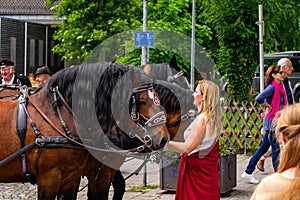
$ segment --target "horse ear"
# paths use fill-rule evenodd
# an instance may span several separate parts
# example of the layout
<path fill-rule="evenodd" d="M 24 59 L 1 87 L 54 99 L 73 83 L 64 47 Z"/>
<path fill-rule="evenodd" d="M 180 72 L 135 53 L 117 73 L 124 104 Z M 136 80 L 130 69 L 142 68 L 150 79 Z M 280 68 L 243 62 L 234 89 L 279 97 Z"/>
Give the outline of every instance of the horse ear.
<path fill-rule="evenodd" d="M 146 74 L 149 75 L 151 74 L 152 68 L 151 70 L 151 66 L 148 62 L 144 67 L 144 69 L 143 69 Z"/>
<path fill-rule="evenodd" d="M 175 54 L 174 54 L 171 59 L 169 63 L 169 66 L 179 72 L 180 70 L 181 72 L 181 68 L 177 65 L 176 57 Z"/>

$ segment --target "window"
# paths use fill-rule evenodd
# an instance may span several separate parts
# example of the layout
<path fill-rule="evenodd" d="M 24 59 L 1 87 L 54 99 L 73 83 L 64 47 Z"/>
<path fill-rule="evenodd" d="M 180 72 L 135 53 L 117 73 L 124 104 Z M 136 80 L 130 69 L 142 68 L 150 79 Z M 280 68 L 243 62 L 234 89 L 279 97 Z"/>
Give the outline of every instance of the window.
<path fill-rule="evenodd" d="M 43 66 L 44 64 L 44 41 L 43 40 L 39 40 L 39 46 L 38 53 L 39 51 L 38 63 L 39 61 L 38 66 Z"/>
<path fill-rule="evenodd" d="M 15 37 L 11 37 L 10 40 L 10 60 L 15 62 L 15 66 L 16 64 L 16 39 Z"/>
<path fill-rule="evenodd" d="M 30 67 L 35 67 L 35 40 L 34 39 L 30 39 L 30 65 L 29 63 Z"/>

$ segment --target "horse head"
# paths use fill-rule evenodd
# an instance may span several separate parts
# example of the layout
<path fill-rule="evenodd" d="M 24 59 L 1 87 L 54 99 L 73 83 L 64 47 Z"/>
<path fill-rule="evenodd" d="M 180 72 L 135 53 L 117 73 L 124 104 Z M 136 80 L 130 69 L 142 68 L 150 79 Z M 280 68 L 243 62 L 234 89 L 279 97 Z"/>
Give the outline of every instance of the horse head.
<path fill-rule="evenodd" d="M 73 111 L 75 122 L 79 135 L 83 142 L 88 141 L 93 143 L 93 145 L 102 148 L 108 148 L 107 145 L 112 145 L 109 141 L 105 140 L 106 136 L 117 134 L 118 138 L 123 139 L 128 145 L 121 148 L 133 147 L 148 148 L 154 150 L 162 148 L 170 138 L 165 123 L 165 115 L 159 104 L 159 100 L 151 84 L 151 79 L 136 67 L 115 63 L 108 64 L 92 63 L 66 69 L 53 75 L 46 86 L 48 89 L 54 86 L 57 86 Z M 66 85 L 65 81 L 69 82 Z"/>
<path fill-rule="evenodd" d="M 160 105 L 160 101 L 157 93 L 154 89 L 152 84 L 153 80 L 148 77 L 141 69 L 134 67 L 119 79 L 112 95 L 112 102 L 115 102 L 112 107 L 112 111 L 116 120 L 116 124 L 130 137 L 125 139 L 139 140 L 144 143 L 148 150 L 158 150 L 164 147 L 169 138 L 169 134 L 165 125 L 166 119 L 165 113 L 163 109 Z M 128 111 L 125 106 L 120 103 L 119 99 L 128 99 L 128 93 L 133 93 L 130 97 Z M 131 87 L 130 91 L 127 90 Z M 128 86 L 132 84 L 132 87 Z M 142 147 L 140 150 L 144 150 Z M 130 116 L 130 119 L 127 117 Z"/>

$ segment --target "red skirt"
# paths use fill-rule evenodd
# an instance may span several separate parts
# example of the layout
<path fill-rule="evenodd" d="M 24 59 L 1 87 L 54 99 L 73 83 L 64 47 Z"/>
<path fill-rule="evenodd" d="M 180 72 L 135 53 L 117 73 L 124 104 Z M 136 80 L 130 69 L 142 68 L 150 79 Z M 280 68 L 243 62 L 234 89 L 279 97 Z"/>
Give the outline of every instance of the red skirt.
<path fill-rule="evenodd" d="M 178 173 L 178 179 L 175 200 L 220 200 L 220 179 L 218 159 L 219 159 L 219 142 L 217 141 L 215 145 L 211 151 L 204 157 L 199 159 L 199 154 L 195 153 L 190 155 L 184 154 L 181 156 L 179 172 Z"/>

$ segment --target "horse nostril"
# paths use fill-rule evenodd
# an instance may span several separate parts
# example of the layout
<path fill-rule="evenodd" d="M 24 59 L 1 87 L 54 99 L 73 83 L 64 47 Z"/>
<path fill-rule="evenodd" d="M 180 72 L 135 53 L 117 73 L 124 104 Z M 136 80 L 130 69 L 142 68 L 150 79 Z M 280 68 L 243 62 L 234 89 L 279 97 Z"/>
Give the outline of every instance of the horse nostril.
<path fill-rule="evenodd" d="M 160 148 L 163 148 L 166 144 L 168 141 L 168 139 L 165 135 L 161 140 L 160 144 Z"/>

